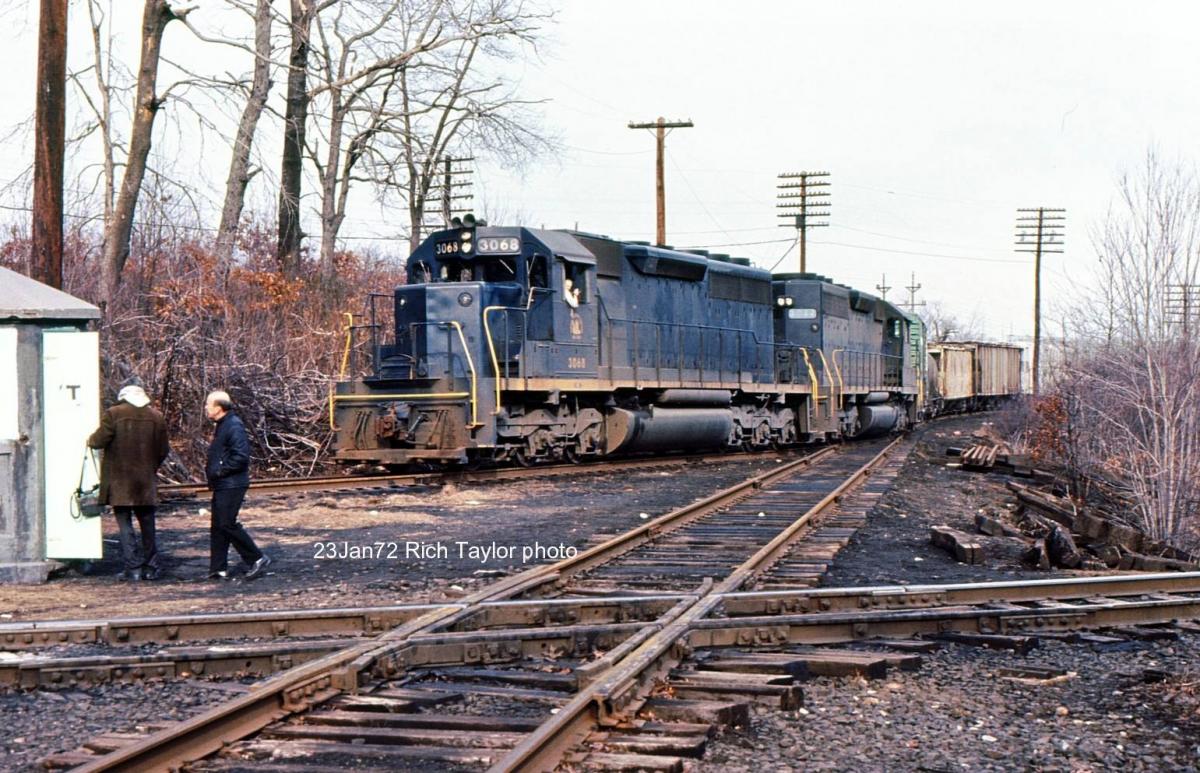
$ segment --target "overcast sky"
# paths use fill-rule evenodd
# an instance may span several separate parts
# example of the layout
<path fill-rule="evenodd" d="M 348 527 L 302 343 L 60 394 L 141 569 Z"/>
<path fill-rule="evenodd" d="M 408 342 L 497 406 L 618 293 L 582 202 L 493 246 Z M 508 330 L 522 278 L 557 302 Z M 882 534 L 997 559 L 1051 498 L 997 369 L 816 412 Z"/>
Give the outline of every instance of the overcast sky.
<path fill-rule="evenodd" d="M 533 226 L 571 227 L 628 239 L 654 238 L 654 142 L 651 132 L 626 128 L 629 121 L 690 118 L 696 127 L 673 131 L 667 141 L 666 179 L 668 243 L 741 254 L 770 269 L 788 248 L 792 232 L 776 225 L 776 174 L 807 169 L 831 172 L 831 227 L 810 231 L 809 269 L 873 292 L 886 272 L 890 299 L 905 298 L 912 274 L 921 286 L 917 300 L 938 301 L 961 316 L 977 315 L 991 338 L 1028 334 L 1032 326 L 1032 261 L 1011 251 L 1017 207 L 1066 207 L 1067 254 L 1047 258 L 1043 284 L 1049 305 L 1060 302 L 1095 263 L 1088 232 L 1103 218 L 1121 171 L 1135 168 L 1152 146 L 1164 157 L 1193 164 L 1200 119 L 1194 83 L 1200 68 L 1200 6 L 1185 2 L 902 2 L 699 2 L 695 0 L 559 2 L 556 22 L 546 29 L 546 45 L 511 72 L 526 97 L 549 100 L 540 110 L 565 147 L 560 157 L 540 161 L 518 175 L 482 161 L 474 178 L 478 207 Z M 37 2 L 21 0 L 9 4 L 0 56 L 3 123 L 8 127 L 32 112 Z M 348 237 L 395 233 L 365 196 L 343 230 Z M 189 62 L 227 56 L 231 71 L 248 69 L 234 53 L 213 54 L 175 30 L 177 55 Z M 223 181 L 225 160 L 219 147 L 205 147 L 197 178 Z M 136 47 L 140 2 L 114 0 L 128 42 Z M 0 161 L 0 178 L 9 179 L 28 163 L 28 148 L 7 149 Z M 73 29 L 72 58 L 84 54 L 85 30 Z M 275 196 L 264 178 L 252 199 L 266 203 Z M 795 271 L 799 259 L 793 251 L 778 267 Z M 218 4 L 201 0 L 197 15 Z"/>

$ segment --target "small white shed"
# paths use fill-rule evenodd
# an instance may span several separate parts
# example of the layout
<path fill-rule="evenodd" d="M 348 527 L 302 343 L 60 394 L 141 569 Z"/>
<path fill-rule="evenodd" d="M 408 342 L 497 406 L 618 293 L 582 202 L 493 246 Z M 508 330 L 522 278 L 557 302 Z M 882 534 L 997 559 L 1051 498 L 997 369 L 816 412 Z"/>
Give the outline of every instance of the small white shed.
<path fill-rule="evenodd" d="M 0 268 L 0 582 L 44 582 L 55 559 L 98 559 L 103 555 L 100 518 L 78 520 L 72 516 L 72 495 L 79 482 L 84 459 L 86 438 L 97 426 L 99 414 L 99 366 L 98 333 L 87 330 L 89 322 L 100 317 L 99 308 L 9 269 Z"/>

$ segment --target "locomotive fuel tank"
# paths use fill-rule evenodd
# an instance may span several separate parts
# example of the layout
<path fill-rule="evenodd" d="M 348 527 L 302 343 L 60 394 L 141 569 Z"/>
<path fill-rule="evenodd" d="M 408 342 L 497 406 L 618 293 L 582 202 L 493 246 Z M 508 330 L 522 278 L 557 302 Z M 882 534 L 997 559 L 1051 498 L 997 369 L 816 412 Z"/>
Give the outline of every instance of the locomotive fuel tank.
<path fill-rule="evenodd" d="M 865 404 L 857 406 L 859 430 L 855 437 L 864 437 L 885 434 L 897 428 L 903 415 L 903 410 L 900 406 L 893 404 Z"/>
<path fill-rule="evenodd" d="M 655 405 L 643 410 L 611 409 L 606 413 L 605 420 L 608 453 L 625 452 L 660 451 L 723 447 L 730 437 L 733 427 L 733 415 L 731 410 L 718 408 L 675 408 Z"/>

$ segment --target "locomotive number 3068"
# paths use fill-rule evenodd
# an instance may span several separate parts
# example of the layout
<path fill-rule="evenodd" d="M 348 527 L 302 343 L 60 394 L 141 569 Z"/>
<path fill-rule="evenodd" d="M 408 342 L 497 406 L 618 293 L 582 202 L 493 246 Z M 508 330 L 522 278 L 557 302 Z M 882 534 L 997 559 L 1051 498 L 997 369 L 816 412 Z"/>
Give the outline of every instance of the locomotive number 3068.
<path fill-rule="evenodd" d="M 568 357 L 567 360 L 568 368 L 575 369 L 585 369 L 587 366 L 587 361 L 586 357 Z"/>

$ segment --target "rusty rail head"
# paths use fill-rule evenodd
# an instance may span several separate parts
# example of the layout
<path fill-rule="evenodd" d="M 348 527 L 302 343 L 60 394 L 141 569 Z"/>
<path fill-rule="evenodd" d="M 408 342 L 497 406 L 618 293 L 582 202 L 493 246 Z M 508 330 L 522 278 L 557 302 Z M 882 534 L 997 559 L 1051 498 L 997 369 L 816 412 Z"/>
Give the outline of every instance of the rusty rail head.
<path fill-rule="evenodd" d="M 637 709 L 655 677 L 663 675 L 686 656 L 687 646 L 681 646 L 690 630 L 718 607 L 725 593 L 732 592 L 776 559 L 784 548 L 804 526 L 864 479 L 869 472 L 880 464 L 902 438 L 891 443 L 851 475 L 846 480 L 717 585 L 704 588 L 690 604 L 681 603 L 656 631 L 611 668 L 586 687 L 552 717 L 491 767 L 488 773 L 507 773 L 511 771 L 553 771 L 567 752 L 581 741 L 590 731 L 613 716 Z M 755 488 L 795 472 L 798 467 L 791 465 L 757 484 Z"/>
<path fill-rule="evenodd" d="M 668 467 L 683 464 L 772 456 L 780 456 L 778 451 L 737 451 L 723 454 L 685 454 L 663 457 L 624 459 L 608 459 L 578 464 L 554 464 L 540 465 L 530 468 L 504 468 L 394 474 L 346 475 L 306 478 L 259 479 L 252 482 L 249 491 L 254 494 L 265 494 L 325 490 L 347 490 L 385 486 L 420 485 L 447 483 L 505 481 L 544 477 L 554 477 L 590 471 L 603 472 L 610 470 Z M 177 502 L 208 494 L 208 487 L 203 483 L 159 484 L 158 491 L 167 502 Z"/>
<path fill-rule="evenodd" d="M 166 770 L 208 755 L 232 740 L 241 738 L 288 714 L 305 709 L 340 693 L 355 691 L 366 673 L 373 669 L 386 673 L 402 667 L 402 654 L 410 636 L 420 633 L 434 633 L 464 619 L 467 608 L 511 597 L 592 565 L 600 556 L 617 556 L 674 523 L 683 523 L 835 452 L 832 446 L 783 465 L 712 496 L 662 516 L 620 537 L 559 563 L 534 568 L 502 580 L 455 603 L 436 607 L 383 635 L 326 656 L 264 681 L 249 693 L 191 719 L 108 754 L 78 769 L 89 773 L 114 770 Z"/>

